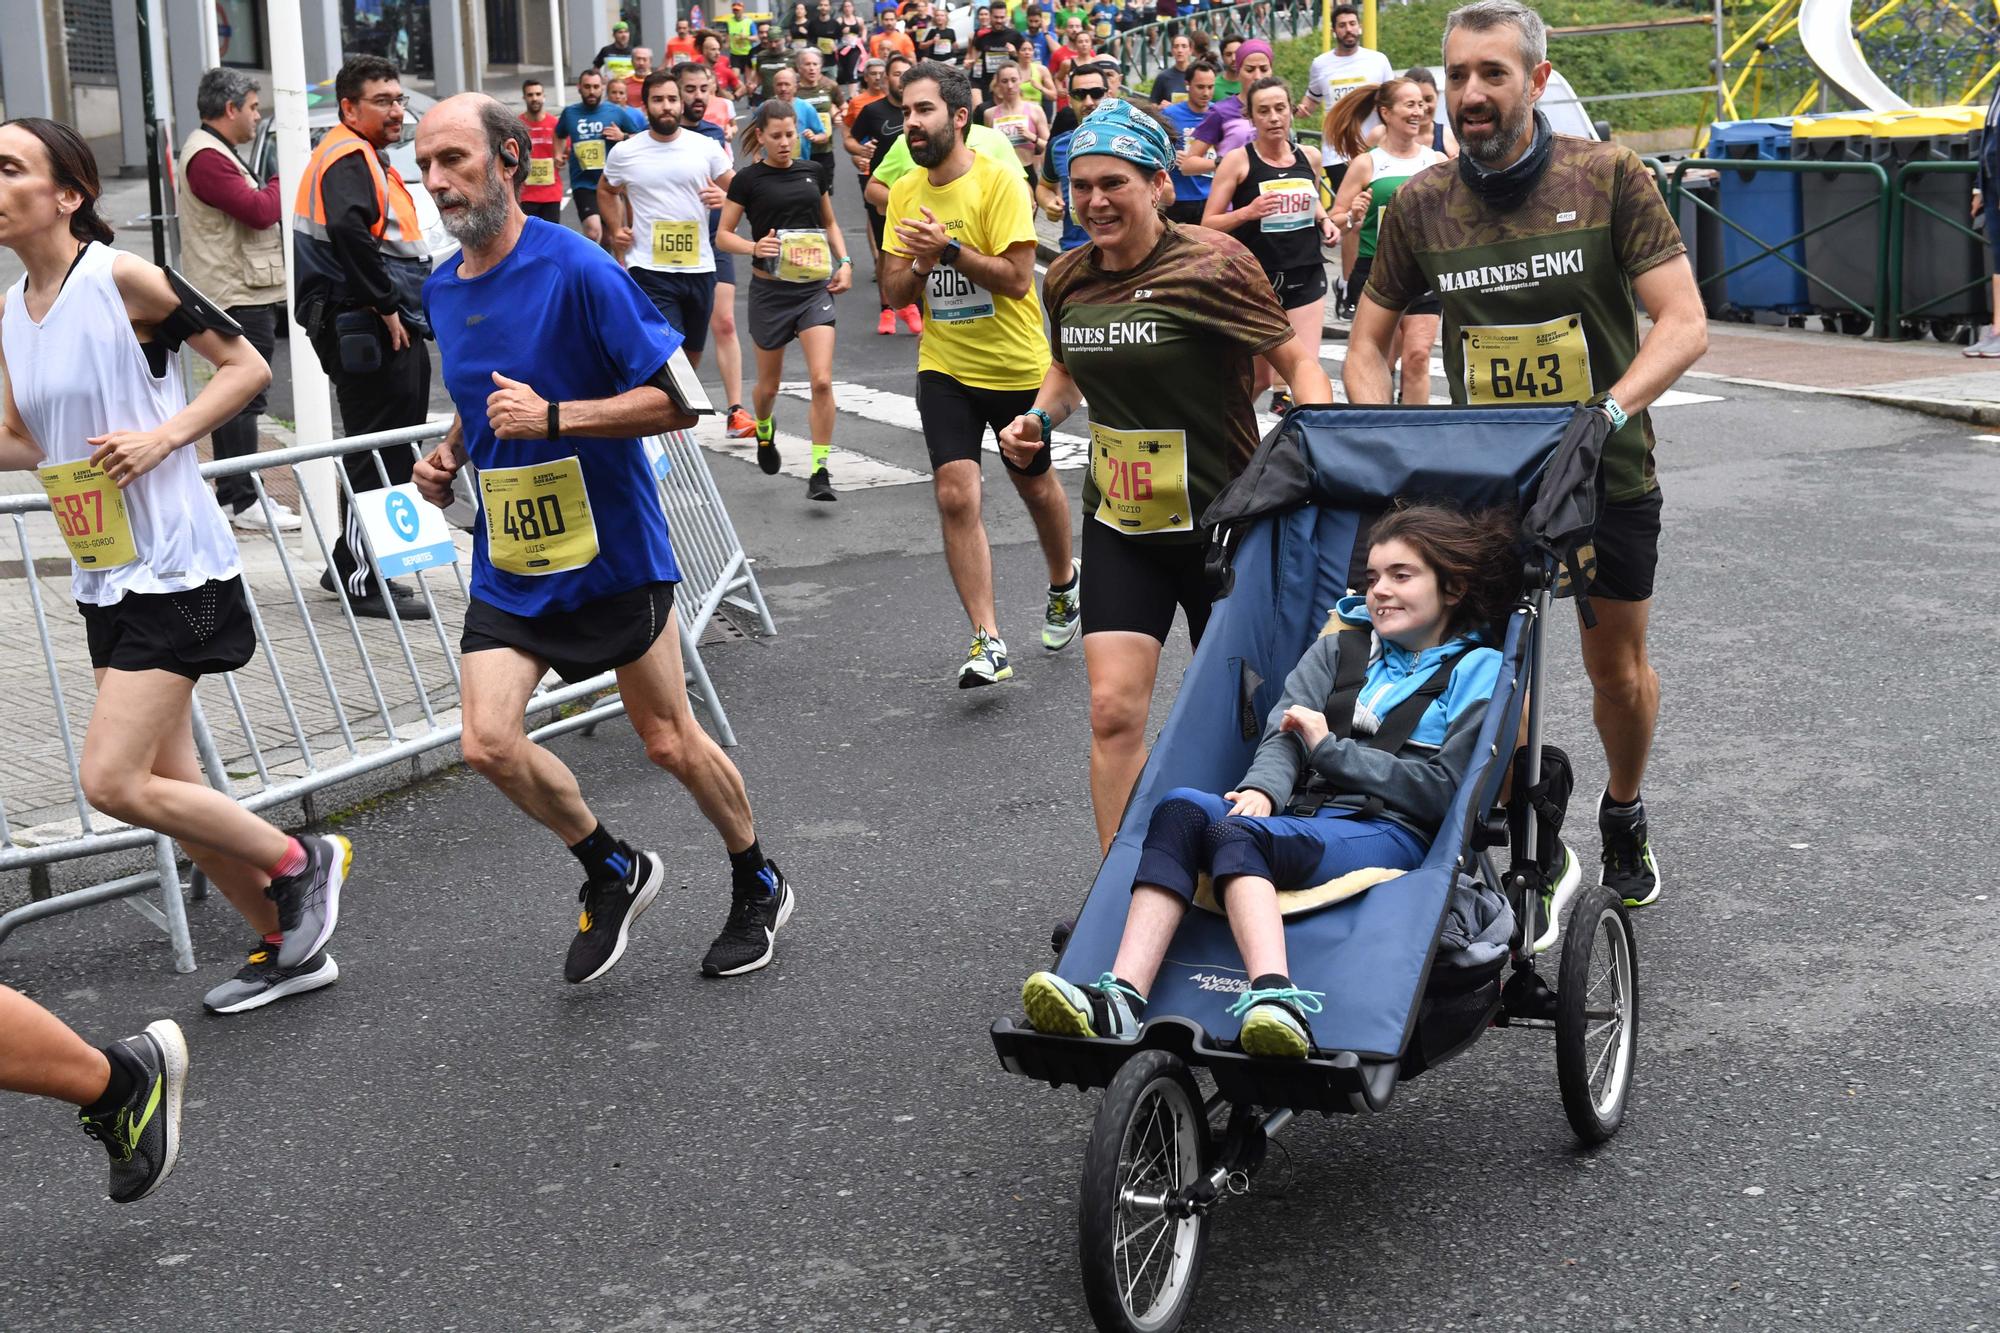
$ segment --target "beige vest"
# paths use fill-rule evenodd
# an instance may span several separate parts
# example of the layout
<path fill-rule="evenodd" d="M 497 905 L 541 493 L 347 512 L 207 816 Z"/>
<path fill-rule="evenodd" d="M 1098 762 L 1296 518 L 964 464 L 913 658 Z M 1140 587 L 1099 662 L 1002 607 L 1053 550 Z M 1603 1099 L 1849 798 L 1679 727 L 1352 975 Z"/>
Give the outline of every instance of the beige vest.
<path fill-rule="evenodd" d="M 181 242 L 180 272 L 220 308 L 278 303 L 286 298 L 282 226 L 254 230 L 195 196 L 188 184 L 188 165 L 199 151 L 216 150 L 241 174 L 248 188 L 257 189 L 257 181 L 219 137 L 204 127 L 193 132 L 179 154 L 176 190 Z"/>

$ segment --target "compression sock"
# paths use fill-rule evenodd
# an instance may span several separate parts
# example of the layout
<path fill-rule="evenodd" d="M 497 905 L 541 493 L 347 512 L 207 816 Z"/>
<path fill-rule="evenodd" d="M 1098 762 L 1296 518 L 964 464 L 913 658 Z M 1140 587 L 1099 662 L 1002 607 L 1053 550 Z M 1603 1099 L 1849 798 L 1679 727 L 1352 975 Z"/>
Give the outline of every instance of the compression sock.
<path fill-rule="evenodd" d="M 630 874 L 635 858 L 633 849 L 610 834 L 600 823 L 590 835 L 569 849 L 585 869 L 590 879 L 623 878 Z"/>
<path fill-rule="evenodd" d="M 756 437 L 760 441 L 770 441 L 774 438 L 775 424 L 773 417 L 762 417 L 755 420 Z"/>
<path fill-rule="evenodd" d="M 827 469 L 832 447 L 830 444 L 816 444 L 811 445 L 812 461 L 812 470 L 818 471 Z"/>
<path fill-rule="evenodd" d="M 110 1116 L 121 1106 L 128 1102 L 145 1077 L 145 1072 L 131 1052 L 118 1041 L 98 1048 L 106 1057 L 110 1068 L 109 1079 L 104 1093 L 95 1103 L 81 1108 L 85 1117 L 100 1118 Z"/>
<path fill-rule="evenodd" d="M 755 889 L 767 895 L 775 890 L 776 882 L 775 875 L 770 872 L 759 842 L 753 839 L 752 843 L 742 851 L 729 853 L 731 869 L 732 887 L 741 890 Z"/>
<path fill-rule="evenodd" d="M 308 855 L 302 843 L 296 838 L 288 838 L 287 849 L 276 864 L 268 868 L 267 874 L 273 880 L 291 877 L 303 871 L 308 863 Z"/>

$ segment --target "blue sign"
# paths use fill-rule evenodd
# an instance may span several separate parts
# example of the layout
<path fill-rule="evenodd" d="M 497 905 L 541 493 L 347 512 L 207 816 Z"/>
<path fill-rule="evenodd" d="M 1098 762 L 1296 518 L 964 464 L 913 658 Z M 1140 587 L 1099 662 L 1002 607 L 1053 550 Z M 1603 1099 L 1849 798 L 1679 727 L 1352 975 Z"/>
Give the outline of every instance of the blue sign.
<path fill-rule="evenodd" d="M 440 509 L 423 500 L 412 483 L 386 489 L 362 492 L 353 497 L 362 520 L 376 573 L 386 579 L 456 562 L 457 553 L 451 530 Z"/>

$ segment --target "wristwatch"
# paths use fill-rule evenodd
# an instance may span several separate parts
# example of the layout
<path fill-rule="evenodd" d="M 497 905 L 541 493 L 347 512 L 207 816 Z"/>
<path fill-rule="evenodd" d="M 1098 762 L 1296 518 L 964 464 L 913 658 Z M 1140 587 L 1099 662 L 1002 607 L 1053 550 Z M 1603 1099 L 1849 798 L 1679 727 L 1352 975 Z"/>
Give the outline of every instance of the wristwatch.
<path fill-rule="evenodd" d="M 1612 396 L 1607 392 L 1599 406 L 1611 423 L 1614 432 L 1623 428 L 1629 420 L 1628 415 Z"/>
<path fill-rule="evenodd" d="M 955 266 L 962 250 L 962 244 L 957 239 L 949 239 L 942 253 L 940 262 L 949 263 Z"/>

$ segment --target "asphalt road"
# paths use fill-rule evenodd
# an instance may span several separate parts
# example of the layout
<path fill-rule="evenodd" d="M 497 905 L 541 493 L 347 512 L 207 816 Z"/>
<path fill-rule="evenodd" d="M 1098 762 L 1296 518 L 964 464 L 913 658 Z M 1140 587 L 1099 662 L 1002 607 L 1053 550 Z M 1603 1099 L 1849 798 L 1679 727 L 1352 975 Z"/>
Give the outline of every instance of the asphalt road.
<path fill-rule="evenodd" d="M 243 934 L 219 899 L 191 911 L 201 974 L 176 977 L 148 927 L 102 911 L 34 926 L 0 954 L 0 976 L 101 1038 L 176 1016 L 195 1050 L 182 1168 L 152 1201 L 120 1209 L 101 1198 L 102 1158 L 57 1105 L 10 1098 L 0 1110 L 0 1329 L 1027 1329 L 1087 1327 L 1074 1260 L 1075 1182 L 1095 1099 L 1004 1075 L 985 1038 L 1093 872 L 1083 660 L 1032 647 L 1041 574 L 1020 508 L 1001 488 L 992 519 L 1004 621 L 1020 650 L 1016 682 L 964 695 L 950 681 L 964 642 L 925 485 L 884 486 L 808 507 L 801 482 L 711 458 L 781 625 L 779 637 L 712 652 L 766 844 L 796 882 L 800 906 L 772 969 L 734 982 L 703 982 L 695 967 L 725 910 L 726 864 L 689 800 L 649 766 L 623 725 L 558 742 L 610 826 L 661 851 L 674 878 L 617 970 L 588 989 L 560 981 L 577 877 L 568 856 L 477 779 L 453 775 L 346 817 L 359 852 L 330 990 L 232 1020 L 203 1017 L 199 993 L 234 966 Z M 1667 895 L 1637 918 L 1643 1012 L 1635 1102 L 1623 1134 L 1596 1153 L 1577 1150 L 1561 1114 L 1547 1038 L 1503 1031 L 1401 1092 L 1380 1118 L 1299 1122 L 1250 1196 L 1221 1207 L 1192 1326 L 1207 1329 L 1967 1329 L 2000 1325 L 2000 1089 L 1991 1001 L 2000 985 L 1999 860 L 1990 830 L 2000 459 L 1966 427 L 1868 406 L 1732 386 L 1659 416 L 1668 519 L 1654 645 L 1667 700 L 1649 793 Z M 1588 798 L 1601 780 L 1581 674 L 1565 646 L 1550 679 L 1551 737 L 1580 757 L 1575 845 L 1595 862 Z M 872 298 L 844 298 L 841 380 L 907 395 L 914 340 L 871 333 Z M 841 444 L 919 472 L 922 443 L 903 429 L 843 413 Z M 1160 702 L 1186 659 L 1174 646 Z"/>

